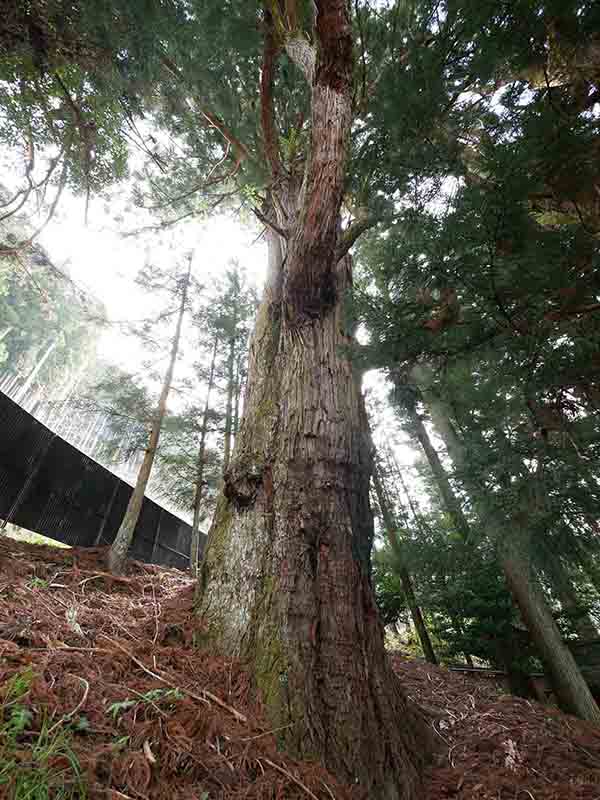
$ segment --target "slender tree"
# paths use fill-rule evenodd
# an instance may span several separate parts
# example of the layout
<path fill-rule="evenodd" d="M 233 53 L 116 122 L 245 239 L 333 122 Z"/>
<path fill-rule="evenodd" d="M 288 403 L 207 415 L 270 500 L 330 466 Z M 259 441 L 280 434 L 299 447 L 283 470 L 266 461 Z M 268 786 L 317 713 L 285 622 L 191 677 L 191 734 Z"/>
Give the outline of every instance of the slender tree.
<path fill-rule="evenodd" d="M 485 476 L 480 477 L 481 483 L 473 478 L 467 464 L 463 461 L 458 460 L 457 464 L 467 489 L 477 505 L 481 517 L 492 540 L 497 546 L 501 565 L 514 600 L 550 675 L 555 692 L 564 710 L 600 724 L 600 711 L 573 657 L 562 638 L 535 572 L 532 560 L 532 529 L 530 521 L 538 506 L 537 492 L 532 495 L 530 486 L 525 486 L 517 498 L 516 509 L 508 516 L 502 515 L 481 488 L 485 481 Z M 444 432 L 453 428 L 449 416 L 445 410 L 442 402 L 439 398 L 436 402 L 436 419 L 446 418 L 446 422 L 438 432 L 444 440 Z M 444 442 L 456 460 L 468 452 L 464 448 L 456 449 L 456 442 L 449 440 Z"/>
<path fill-rule="evenodd" d="M 227 388 L 224 438 L 224 445 L 223 470 L 228 469 L 231 454 L 233 435 L 234 413 L 235 379 L 236 349 L 236 344 L 235 337 L 231 336 L 228 345 L 227 370 Z"/>
<path fill-rule="evenodd" d="M 396 567 L 417 635 L 421 644 L 426 660 L 434 665 L 438 663 L 422 613 L 415 595 L 412 578 L 406 564 L 406 560 L 398 534 L 398 526 L 395 520 L 378 467 L 376 462 L 373 472 L 373 481 L 378 503 L 388 539 L 396 560 Z"/>
<path fill-rule="evenodd" d="M 123 571 L 141 509 L 156 454 L 163 422 L 167 408 L 167 404 L 180 342 L 183 320 L 186 308 L 192 265 L 192 253 L 188 259 L 188 268 L 184 278 L 179 281 L 178 290 L 180 297 L 176 326 L 172 342 L 168 366 L 165 375 L 155 416 L 153 420 L 147 447 L 137 478 L 136 483 L 123 519 L 108 553 L 108 566 L 112 572 L 119 573 Z"/>
<path fill-rule="evenodd" d="M 200 547 L 200 520 L 203 496 L 207 438 L 209 431 L 209 423 L 211 408 L 211 397 L 214 387 L 215 369 L 219 339 L 215 333 L 213 347 L 209 370 L 205 403 L 202 418 L 200 433 L 200 438 L 197 461 L 197 472 L 193 508 L 193 517 L 190 554 L 190 569 L 192 576 L 196 577 L 197 573 Z"/>

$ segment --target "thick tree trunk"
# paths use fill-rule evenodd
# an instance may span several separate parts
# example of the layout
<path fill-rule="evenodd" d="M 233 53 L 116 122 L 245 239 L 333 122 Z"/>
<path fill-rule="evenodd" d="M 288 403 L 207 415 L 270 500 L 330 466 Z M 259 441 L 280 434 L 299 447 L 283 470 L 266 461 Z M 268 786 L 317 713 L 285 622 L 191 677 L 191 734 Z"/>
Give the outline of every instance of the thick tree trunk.
<path fill-rule="evenodd" d="M 501 566 L 514 601 L 537 649 L 545 664 L 557 698 L 563 710 L 596 723 L 600 723 L 600 712 L 583 677 L 572 655 L 563 641 L 536 575 L 531 568 L 530 559 L 531 542 L 529 532 L 517 523 L 517 513 L 505 520 L 501 519 L 496 511 L 481 494 L 481 490 L 469 476 L 466 452 L 461 442 L 445 441 L 444 434 L 452 427 L 442 402 L 429 396 L 430 402 L 436 406 L 435 417 L 442 424 L 436 430 L 443 440 L 457 467 L 467 491 L 478 504 L 486 527 L 498 550 Z"/>
<path fill-rule="evenodd" d="M 111 572 L 118 574 L 123 571 L 136 526 L 141 510 L 147 485 L 150 477 L 159 441 L 163 420 L 166 412 L 168 396 L 170 391 L 176 359 L 178 351 L 191 271 L 192 257 L 190 256 L 187 274 L 182 289 L 180 305 L 176 328 L 171 348 L 169 363 L 163 384 L 155 418 L 154 418 L 147 448 L 137 477 L 135 486 L 119 529 L 108 553 L 108 566 Z"/>
<path fill-rule="evenodd" d="M 404 559 L 401 544 L 398 538 L 396 522 L 385 492 L 381 477 L 376 464 L 373 471 L 373 482 L 387 535 L 395 557 L 397 571 L 401 581 L 407 604 L 426 660 L 434 665 L 438 663 L 422 614 L 420 607 L 416 599 L 412 579 Z"/>
<path fill-rule="evenodd" d="M 198 604 L 212 646 L 243 658 L 253 674 L 274 727 L 281 728 L 280 740 L 299 756 L 319 759 L 343 780 L 362 784 L 372 798 L 415 800 L 420 796 L 420 771 L 431 745 L 429 731 L 405 696 L 387 658 L 370 580 L 373 521 L 368 498 L 372 463 L 367 422 L 347 351 L 351 341 L 344 331 L 343 298 L 351 280 L 350 262 L 340 241 L 341 213 L 352 112 L 353 42 L 348 0 L 316 0 L 315 47 L 295 31 L 284 47 L 305 75 L 311 92 L 311 139 L 303 181 L 284 174 L 278 160 L 270 81 L 278 45 L 268 15 L 261 89 L 264 144 L 276 187 L 277 231 L 268 233 L 270 260 L 269 278 L 250 349 L 243 419 L 209 536 L 201 571 Z"/>
<path fill-rule="evenodd" d="M 206 449 L 206 440 L 208 429 L 208 422 L 210 411 L 210 400 L 214 382 L 214 377 L 219 337 L 215 336 L 209 374 L 209 378 L 201 428 L 197 467 L 196 485 L 194 499 L 190 554 L 190 572 L 193 577 L 197 577 L 200 546 L 200 515 L 204 485 L 204 469 Z"/>
<path fill-rule="evenodd" d="M 199 603 L 209 637 L 225 651 L 242 657 L 252 670 L 274 727 L 288 726 L 280 738 L 298 755 L 319 758 L 342 779 L 363 783 L 373 798 L 418 798 L 419 770 L 430 746 L 420 718 L 407 701 L 387 660 L 370 580 L 370 554 L 373 531 L 368 495 L 371 464 L 368 433 L 350 362 L 340 351 L 350 343 L 342 332 L 343 321 L 340 306 L 299 328 L 290 328 L 282 314 L 280 299 L 270 290 L 261 306 L 251 350 L 244 414 L 233 459 L 225 476 L 224 496 L 219 501 L 202 567 Z M 345 284 L 345 264 L 340 264 L 340 285 Z"/>

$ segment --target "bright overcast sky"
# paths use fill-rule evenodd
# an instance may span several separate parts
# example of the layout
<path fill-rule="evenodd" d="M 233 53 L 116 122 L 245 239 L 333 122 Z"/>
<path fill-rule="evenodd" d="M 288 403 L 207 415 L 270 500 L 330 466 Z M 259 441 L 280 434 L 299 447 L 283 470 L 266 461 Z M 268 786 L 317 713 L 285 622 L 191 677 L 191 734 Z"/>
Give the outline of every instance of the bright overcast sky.
<path fill-rule="evenodd" d="M 109 322 L 130 322 L 151 317 L 161 308 L 163 300 L 143 291 L 134 281 L 139 270 L 148 262 L 167 270 L 184 263 L 188 252 L 194 250 L 193 275 L 201 281 L 216 277 L 225 269 L 231 259 L 237 259 L 246 270 L 249 282 L 260 290 L 266 270 L 266 248 L 262 240 L 256 241 L 261 229 L 224 215 L 181 223 L 159 233 L 125 236 L 127 232 L 156 221 L 148 213 L 134 207 L 131 201 L 131 186 L 127 181 L 99 196 L 92 196 L 88 216 L 88 226 L 84 224 L 85 200 L 65 190 L 54 216 L 37 240 L 46 250 L 53 263 L 68 273 L 76 284 L 103 303 Z M 132 373 L 136 373 L 143 358 L 138 340 L 114 324 L 104 330 L 97 345 L 97 354 L 103 360 L 115 363 Z M 21 147 L 15 146 L 14 150 L 5 150 L 0 156 L 0 184 L 11 191 L 24 185 L 24 157 Z M 35 212 L 35 202 L 29 201 L 22 211 L 32 229 L 44 222 L 47 211 L 38 216 Z M 54 195 L 51 188 L 47 202 Z M 186 346 L 184 329 L 184 349 L 192 349 Z"/>
<path fill-rule="evenodd" d="M 178 225 L 164 235 L 162 244 L 150 243 L 143 237 L 124 237 L 112 218 L 101 205 L 92 203 L 87 228 L 83 222 L 83 201 L 79 198 L 67 197 L 62 203 L 60 212 L 41 235 L 40 241 L 55 264 L 64 266 L 74 281 L 103 303 L 110 321 L 135 321 L 152 315 L 156 309 L 152 296 L 134 283 L 135 276 L 148 260 L 160 267 L 170 268 L 182 262 L 190 249 L 194 249 L 193 274 L 200 280 L 216 277 L 225 270 L 229 261 L 235 258 L 246 268 L 250 282 L 260 289 L 265 274 L 266 254 L 263 241 L 256 241 L 258 232 L 229 217 L 221 216 L 205 221 Z M 105 330 L 98 345 L 98 356 L 135 372 L 140 358 L 139 345 L 135 338 L 125 335 L 117 324 Z"/>

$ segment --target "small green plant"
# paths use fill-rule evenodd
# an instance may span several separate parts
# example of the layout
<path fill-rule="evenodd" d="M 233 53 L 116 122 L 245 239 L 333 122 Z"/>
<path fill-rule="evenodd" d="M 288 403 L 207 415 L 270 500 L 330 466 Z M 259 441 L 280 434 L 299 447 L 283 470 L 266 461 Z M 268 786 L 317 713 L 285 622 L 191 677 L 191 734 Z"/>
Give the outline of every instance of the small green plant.
<path fill-rule="evenodd" d="M 88 732 L 91 727 L 89 719 L 84 715 L 80 715 L 73 720 L 70 724 L 70 728 L 75 732 L 82 733 Z"/>
<path fill-rule="evenodd" d="M 35 676 L 32 667 L 28 666 L 17 672 L 7 681 L 4 693 L 4 699 L 2 705 L 3 710 L 12 704 L 17 702 L 29 692 Z"/>
<path fill-rule="evenodd" d="M 30 709 L 20 704 L 18 704 L 11 708 L 6 723 L 5 729 L 9 738 L 15 738 L 24 732 L 30 725 L 33 719 L 33 715 Z"/>
<path fill-rule="evenodd" d="M 48 721 L 43 722 L 41 732 L 31 741 L 17 744 L 17 737 L 9 738 L 1 756 L 0 777 L 0 786 L 6 787 L 14 800 L 47 800 L 51 797 L 55 800 L 83 800 L 87 797 L 86 787 L 78 758 L 71 747 L 69 732 L 62 729 L 50 728 Z"/>
<path fill-rule="evenodd" d="M 46 589 L 49 585 L 49 581 L 41 578 L 37 576 L 33 576 L 27 583 L 28 588 L 33 589 Z"/>
<path fill-rule="evenodd" d="M 86 789 L 79 762 L 70 745 L 70 732 L 60 726 L 52 725 L 44 718 L 39 732 L 33 731 L 34 713 L 24 702 L 30 690 L 35 676 L 31 668 L 27 668 L 13 675 L 5 686 L 0 711 L 0 785 L 13 800 L 47 800 L 51 797 L 55 800 L 83 800 L 86 796 Z"/>
<path fill-rule="evenodd" d="M 119 752 L 126 749 L 129 745 L 131 736 L 124 736 L 116 739 L 112 744 L 112 748 L 115 752 Z"/>
<path fill-rule="evenodd" d="M 178 701 L 183 699 L 184 695 L 177 689 L 163 689 L 157 688 L 140 695 L 136 700 L 131 698 L 113 703 L 108 707 L 107 712 L 115 719 L 127 711 L 137 706 L 152 705 L 167 706 L 171 706 Z"/>

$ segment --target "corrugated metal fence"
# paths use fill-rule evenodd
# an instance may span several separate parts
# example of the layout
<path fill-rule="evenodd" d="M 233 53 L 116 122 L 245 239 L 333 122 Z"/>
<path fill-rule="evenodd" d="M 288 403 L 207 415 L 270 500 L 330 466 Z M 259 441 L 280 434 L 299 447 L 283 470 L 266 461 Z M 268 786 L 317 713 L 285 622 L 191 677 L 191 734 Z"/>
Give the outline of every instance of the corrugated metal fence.
<path fill-rule="evenodd" d="M 112 543 L 132 493 L 132 487 L 59 437 L 5 395 L 0 392 L 0 520 L 4 520 L 69 545 L 91 546 Z M 131 557 L 144 561 L 186 569 L 189 563 L 191 526 L 145 497 L 131 548 Z"/>

